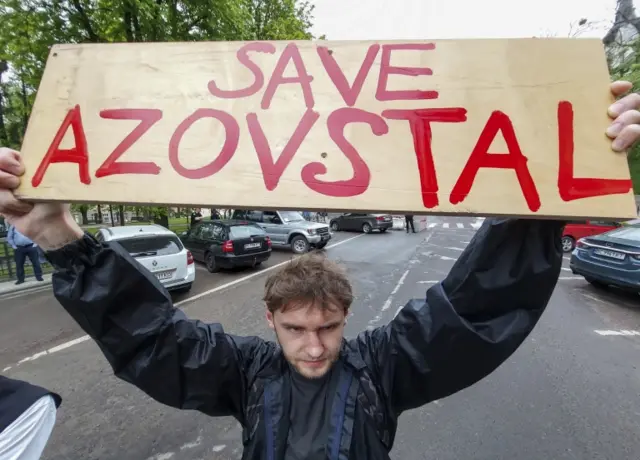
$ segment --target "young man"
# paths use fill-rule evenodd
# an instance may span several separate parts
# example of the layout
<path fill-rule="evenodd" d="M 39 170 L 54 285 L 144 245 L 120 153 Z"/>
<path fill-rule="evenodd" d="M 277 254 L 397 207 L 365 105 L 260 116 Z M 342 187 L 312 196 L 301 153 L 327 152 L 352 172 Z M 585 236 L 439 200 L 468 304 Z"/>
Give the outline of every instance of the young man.
<path fill-rule="evenodd" d="M 52 282 L 55 296 L 74 319 L 96 341 L 118 377 L 132 383 L 158 401 L 180 409 L 195 409 L 212 416 L 234 416 L 243 426 L 244 459 L 293 460 L 389 459 L 399 417 L 403 412 L 460 391 L 490 374 L 518 348 L 541 317 L 558 279 L 562 258 L 561 239 L 563 222 L 533 220 L 486 220 L 443 282 L 428 289 L 425 299 L 411 300 L 387 326 L 368 331 L 349 341 L 343 338 L 344 323 L 352 300 L 351 286 L 344 274 L 326 259 L 310 256 L 298 258 L 268 279 L 264 290 L 268 324 L 275 330 L 279 343 L 227 334 L 219 323 L 207 324 L 188 318 L 172 305 L 171 298 L 156 279 L 117 245 L 100 243 L 80 230 L 65 206 L 58 204 L 30 204 L 17 200 L 13 195 L 24 169 L 18 153 L 0 149 L 0 212 L 46 250 L 46 256 L 57 269 Z M 639 95 L 630 94 L 611 107 L 613 150 L 624 151 L 640 138 Z M 627 81 L 612 84 L 613 94 L 620 95 L 632 87 Z M 603 152 L 603 162 L 613 152 Z"/>
<path fill-rule="evenodd" d="M 25 272 L 24 267 L 27 257 L 31 262 L 36 280 L 43 281 L 42 267 L 40 261 L 40 254 L 38 246 L 30 239 L 21 233 L 11 224 L 7 234 L 7 243 L 14 249 L 14 258 L 16 265 L 16 270 L 17 280 L 15 284 L 18 285 L 25 283 Z"/>

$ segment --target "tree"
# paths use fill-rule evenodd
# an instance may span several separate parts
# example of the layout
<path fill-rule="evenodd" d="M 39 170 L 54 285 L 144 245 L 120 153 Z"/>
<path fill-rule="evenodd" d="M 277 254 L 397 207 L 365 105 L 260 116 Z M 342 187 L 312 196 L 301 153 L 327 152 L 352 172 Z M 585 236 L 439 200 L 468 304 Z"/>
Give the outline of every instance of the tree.
<path fill-rule="evenodd" d="M 311 33 L 313 5 L 307 0 L 67 0 L 1 0 L 0 5 L 0 106 L 0 144 L 19 149 L 50 48 L 55 43 L 93 43 L 163 41 L 277 40 L 306 40 L 314 38 Z M 98 205 L 98 217 L 101 221 L 102 211 Z M 157 209 L 151 213 L 158 215 Z"/>

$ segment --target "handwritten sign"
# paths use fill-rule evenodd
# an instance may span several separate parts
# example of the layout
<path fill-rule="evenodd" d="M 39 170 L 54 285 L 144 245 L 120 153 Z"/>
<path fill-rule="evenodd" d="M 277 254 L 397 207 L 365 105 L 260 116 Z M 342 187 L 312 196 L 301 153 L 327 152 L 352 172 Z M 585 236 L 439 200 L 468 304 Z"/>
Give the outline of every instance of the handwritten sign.
<path fill-rule="evenodd" d="M 43 200 L 317 210 L 340 210 L 525 216 L 626 218 L 635 216 L 635 205 L 626 156 L 612 152 L 605 130 L 610 122 L 605 110 L 613 102 L 603 48 L 599 40 L 545 39 L 451 40 L 415 42 L 239 42 L 59 45 L 52 48 L 34 106 L 22 149 L 28 172 L 18 194 L 30 200 Z"/>

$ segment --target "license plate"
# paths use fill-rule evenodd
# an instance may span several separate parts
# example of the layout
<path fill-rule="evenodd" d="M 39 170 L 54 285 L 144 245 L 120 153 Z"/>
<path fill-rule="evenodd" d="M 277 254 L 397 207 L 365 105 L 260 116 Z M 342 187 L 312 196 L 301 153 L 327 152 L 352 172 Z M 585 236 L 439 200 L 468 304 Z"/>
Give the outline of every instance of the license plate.
<path fill-rule="evenodd" d="M 328 234 L 323 234 L 322 236 L 321 234 L 321 239 L 324 240 L 330 239 L 330 235 Z"/>
<path fill-rule="evenodd" d="M 248 243 L 250 244 L 245 244 L 244 247 L 246 249 L 258 248 L 261 247 L 261 243 Z"/>
<path fill-rule="evenodd" d="M 384 218 L 385 221 L 391 221 L 391 218 L 389 217 Z"/>
<path fill-rule="evenodd" d="M 155 273 L 155 277 L 156 276 L 158 280 L 166 280 L 172 278 L 173 274 L 173 270 L 168 270 L 170 271 L 166 271 Z"/>
<path fill-rule="evenodd" d="M 619 252 L 602 249 L 595 249 L 593 254 L 601 255 L 607 257 L 613 258 L 618 260 L 622 260 L 625 258 L 625 254 Z"/>

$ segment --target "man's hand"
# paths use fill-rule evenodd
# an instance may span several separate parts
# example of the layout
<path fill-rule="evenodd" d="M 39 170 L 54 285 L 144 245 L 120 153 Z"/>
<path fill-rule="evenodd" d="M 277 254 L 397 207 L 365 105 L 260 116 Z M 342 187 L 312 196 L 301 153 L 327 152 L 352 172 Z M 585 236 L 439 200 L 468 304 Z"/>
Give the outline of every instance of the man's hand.
<path fill-rule="evenodd" d="M 628 151 L 640 138 L 640 101 L 640 95 L 636 93 L 632 93 L 623 97 L 610 106 L 608 110 L 608 115 L 614 119 L 606 133 L 612 140 L 612 149 L 619 152 Z M 616 81 L 611 84 L 611 90 L 614 96 L 617 98 L 628 92 L 632 87 L 632 83 L 625 81 Z"/>
<path fill-rule="evenodd" d="M 45 251 L 57 249 L 82 237 L 83 232 L 71 216 L 68 205 L 56 203 L 40 203 L 32 204 L 17 199 L 12 192 L 20 185 L 20 178 L 24 173 L 24 165 L 18 152 L 5 148 L 0 147 L 0 212 L 10 224 L 14 225 L 18 231 L 32 240 Z"/>

